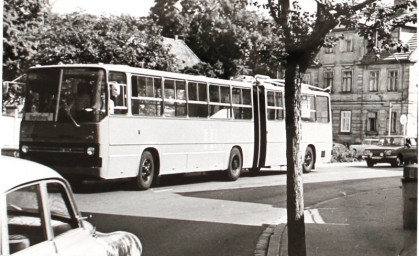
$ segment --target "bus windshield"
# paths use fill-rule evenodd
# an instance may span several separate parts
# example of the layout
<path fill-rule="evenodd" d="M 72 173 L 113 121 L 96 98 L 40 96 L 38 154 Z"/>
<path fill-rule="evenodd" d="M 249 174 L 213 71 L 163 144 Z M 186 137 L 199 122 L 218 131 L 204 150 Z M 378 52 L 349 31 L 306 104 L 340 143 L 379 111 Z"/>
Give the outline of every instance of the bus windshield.
<path fill-rule="evenodd" d="M 58 68 L 33 69 L 28 71 L 26 78 L 26 90 L 25 111 L 24 120 L 31 121 L 71 122 L 77 125 L 84 122 L 98 122 L 105 116 L 107 111 L 106 104 L 107 95 L 105 87 L 105 74 L 104 70 L 97 68 Z"/>

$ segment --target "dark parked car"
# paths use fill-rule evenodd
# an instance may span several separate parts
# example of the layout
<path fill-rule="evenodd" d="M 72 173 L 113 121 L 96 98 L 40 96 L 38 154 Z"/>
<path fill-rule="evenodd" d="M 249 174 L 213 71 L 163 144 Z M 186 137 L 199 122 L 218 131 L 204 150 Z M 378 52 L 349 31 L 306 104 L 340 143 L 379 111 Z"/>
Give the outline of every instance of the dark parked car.
<path fill-rule="evenodd" d="M 377 163 L 390 163 L 394 167 L 399 166 L 405 163 L 417 163 L 417 138 L 413 137 L 401 136 L 384 136 L 379 139 L 378 145 L 368 147 L 364 152 L 364 156 L 363 157 L 366 161 L 368 166 L 371 167 Z"/>

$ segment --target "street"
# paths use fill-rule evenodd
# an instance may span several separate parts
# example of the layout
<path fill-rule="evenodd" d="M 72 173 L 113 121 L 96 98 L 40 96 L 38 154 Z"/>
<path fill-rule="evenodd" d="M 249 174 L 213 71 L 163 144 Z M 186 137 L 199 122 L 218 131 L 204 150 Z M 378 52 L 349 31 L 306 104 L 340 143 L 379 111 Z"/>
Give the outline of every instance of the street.
<path fill-rule="evenodd" d="M 236 182 L 227 182 L 219 175 L 209 174 L 201 175 L 167 176 L 162 179 L 160 185 L 147 191 L 135 191 L 127 183 L 115 182 L 87 183 L 81 191 L 75 195 L 80 211 L 92 216 L 89 221 L 96 226 L 99 231 L 108 232 L 119 230 L 134 232 L 142 240 L 145 256 L 158 255 L 253 255 L 260 235 L 271 224 L 286 223 L 286 171 L 264 171 L 258 176 L 252 177 L 246 173 Z M 323 203 L 360 193 L 384 193 L 388 190 L 399 190 L 401 195 L 401 184 L 402 168 L 392 168 L 388 165 L 379 165 L 369 169 L 363 161 L 359 163 L 342 163 L 318 165 L 315 171 L 304 175 L 304 196 L 306 212 L 305 219 L 307 224 L 329 224 L 330 227 L 348 225 L 345 220 L 354 212 L 320 208 Z M 369 202 L 359 202 L 364 203 L 367 208 Z"/>

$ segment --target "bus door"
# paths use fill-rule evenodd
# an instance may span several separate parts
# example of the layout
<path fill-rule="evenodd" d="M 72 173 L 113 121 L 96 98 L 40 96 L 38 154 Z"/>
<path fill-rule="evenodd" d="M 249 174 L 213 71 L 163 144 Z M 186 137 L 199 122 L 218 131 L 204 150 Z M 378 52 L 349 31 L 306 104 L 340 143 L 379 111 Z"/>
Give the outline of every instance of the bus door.
<path fill-rule="evenodd" d="M 253 110 L 254 120 L 254 136 L 255 140 L 254 147 L 254 156 L 252 168 L 258 170 L 265 166 L 266 152 L 266 109 L 265 92 L 265 88 L 257 82 L 253 88 L 253 98 L 254 106 Z"/>

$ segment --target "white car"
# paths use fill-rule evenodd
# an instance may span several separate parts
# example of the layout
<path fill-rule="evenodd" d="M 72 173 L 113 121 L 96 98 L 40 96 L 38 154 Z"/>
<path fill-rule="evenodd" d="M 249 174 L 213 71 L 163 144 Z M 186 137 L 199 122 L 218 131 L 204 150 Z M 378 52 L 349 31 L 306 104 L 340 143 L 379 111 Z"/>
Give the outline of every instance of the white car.
<path fill-rule="evenodd" d="M 364 139 L 361 144 L 354 144 L 349 146 L 349 149 L 352 150 L 357 153 L 361 155 L 364 153 L 365 149 L 366 149 L 374 145 L 378 145 L 377 144 L 379 141 L 379 139 Z"/>
<path fill-rule="evenodd" d="M 95 231 L 95 228 L 82 217 L 77 209 L 70 187 L 66 180 L 53 170 L 42 165 L 29 161 L 11 157 L 0 156 L 0 201 L 1 209 L 0 215 L 1 235 L 0 251 L 1 255 L 14 255 L 18 256 L 25 255 L 31 256 L 38 255 L 74 256 L 81 255 L 101 255 L 106 256 L 115 255 L 142 255 L 142 246 L 138 237 L 130 233 L 121 231 L 106 234 Z"/>

